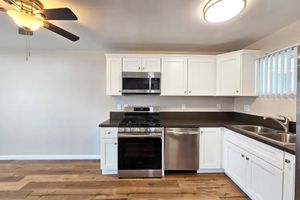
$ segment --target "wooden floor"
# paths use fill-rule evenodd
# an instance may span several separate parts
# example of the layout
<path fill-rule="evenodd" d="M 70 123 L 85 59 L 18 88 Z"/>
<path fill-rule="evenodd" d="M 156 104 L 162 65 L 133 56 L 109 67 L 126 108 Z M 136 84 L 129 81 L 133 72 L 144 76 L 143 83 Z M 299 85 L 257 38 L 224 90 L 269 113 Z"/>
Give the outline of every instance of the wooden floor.
<path fill-rule="evenodd" d="M 0 161 L 0 199 L 55 200 L 83 200 L 87 199 L 132 200 L 152 200 L 156 199 L 189 200 L 242 200 L 247 199 L 228 179 L 225 175 L 221 174 L 201 175 L 169 175 L 161 179 L 122 179 L 120 180 L 115 177 L 99 175 L 99 161 Z"/>

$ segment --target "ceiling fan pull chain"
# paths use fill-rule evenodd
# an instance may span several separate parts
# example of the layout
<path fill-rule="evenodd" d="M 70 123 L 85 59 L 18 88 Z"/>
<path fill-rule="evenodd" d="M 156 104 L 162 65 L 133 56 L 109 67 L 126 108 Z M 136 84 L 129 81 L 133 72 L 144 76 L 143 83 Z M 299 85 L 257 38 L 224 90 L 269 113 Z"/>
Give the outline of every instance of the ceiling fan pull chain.
<path fill-rule="evenodd" d="M 28 54 L 30 58 L 31 55 L 31 42 L 29 34 L 27 37 L 28 37 Z"/>
<path fill-rule="evenodd" d="M 28 44 L 27 37 L 25 37 L 26 43 L 26 52 L 25 50 L 26 54 L 26 60 L 28 63 L 28 56 L 27 52 L 28 46 L 27 48 Z"/>

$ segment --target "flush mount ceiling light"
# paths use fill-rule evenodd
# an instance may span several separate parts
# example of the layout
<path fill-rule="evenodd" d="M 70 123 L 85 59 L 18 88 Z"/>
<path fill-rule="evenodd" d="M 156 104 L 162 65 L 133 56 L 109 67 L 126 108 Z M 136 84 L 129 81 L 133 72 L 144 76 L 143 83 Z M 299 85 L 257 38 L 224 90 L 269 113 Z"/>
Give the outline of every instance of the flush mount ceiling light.
<path fill-rule="evenodd" d="M 242 12 L 246 5 L 246 0 L 210 0 L 205 6 L 203 11 L 205 20 L 212 23 L 218 23 L 226 21 L 236 16 L 240 13 Z"/>

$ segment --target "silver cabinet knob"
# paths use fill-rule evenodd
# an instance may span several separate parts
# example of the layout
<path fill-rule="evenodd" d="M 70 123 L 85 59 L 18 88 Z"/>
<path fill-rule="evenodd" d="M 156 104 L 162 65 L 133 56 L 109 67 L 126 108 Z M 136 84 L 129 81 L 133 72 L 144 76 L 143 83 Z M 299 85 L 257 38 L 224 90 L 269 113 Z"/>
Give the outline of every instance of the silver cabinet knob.
<path fill-rule="evenodd" d="M 246 160 L 250 160 L 250 158 L 246 157 Z"/>
<path fill-rule="evenodd" d="M 244 158 L 246 156 L 244 154 L 240 154 L 242 155 L 240 156 Z"/>

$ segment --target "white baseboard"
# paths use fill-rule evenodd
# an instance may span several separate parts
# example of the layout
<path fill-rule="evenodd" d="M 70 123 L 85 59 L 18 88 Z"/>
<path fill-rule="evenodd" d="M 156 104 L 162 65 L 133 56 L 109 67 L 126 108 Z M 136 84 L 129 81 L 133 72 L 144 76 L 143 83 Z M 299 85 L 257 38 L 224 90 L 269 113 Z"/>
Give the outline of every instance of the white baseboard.
<path fill-rule="evenodd" d="M 100 155 L 3 155 L 1 156 L 0 154 L 0 160 L 4 161 L 15 160 L 99 160 L 101 159 Z"/>
<path fill-rule="evenodd" d="M 224 169 L 201 169 L 196 172 L 200 174 L 202 173 L 206 174 L 213 173 L 224 173 Z"/>

